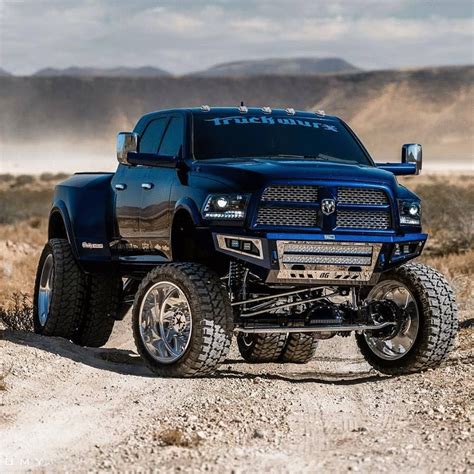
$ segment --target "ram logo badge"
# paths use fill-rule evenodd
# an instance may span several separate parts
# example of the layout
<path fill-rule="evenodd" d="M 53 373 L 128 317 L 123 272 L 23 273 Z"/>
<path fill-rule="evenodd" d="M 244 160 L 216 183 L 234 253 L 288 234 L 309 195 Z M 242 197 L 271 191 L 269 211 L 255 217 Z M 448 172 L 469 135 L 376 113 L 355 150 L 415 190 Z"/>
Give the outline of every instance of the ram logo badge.
<path fill-rule="evenodd" d="M 321 202 L 321 209 L 323 214 L 326 215 L 330 215 L 335 212 L 336 207 L 335 200 L 333 199 L 323 199 Z"/>

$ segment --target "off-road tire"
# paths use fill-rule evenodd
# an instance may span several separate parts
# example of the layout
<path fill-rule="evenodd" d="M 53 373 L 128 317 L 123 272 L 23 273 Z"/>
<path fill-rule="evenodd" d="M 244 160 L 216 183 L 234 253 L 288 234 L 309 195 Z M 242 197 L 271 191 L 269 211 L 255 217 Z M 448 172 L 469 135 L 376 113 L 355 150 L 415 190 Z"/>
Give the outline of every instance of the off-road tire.
<path fill-rule="evenodd" d="M 316 338 L 315 334 L 309 333 L 290 333 L 281 355 L 281 361 L 287 363 L 296 363 L 303 364 L 309 362 L 315 355 L 319 341 Z"/>
<path fill-rule="evenodd" d="M 370 365 L 379 371 L 386 374 L 395 375 L 418 372 L 440 365 L 444 361 L 455 346 L 458 327 L 457 307 L 453 290 L 444 276 L 436 270 L 426 265 L 415 263 L 417 264 L 407 264 L 381 276 L 384 279 L 401 281 L 412 293 L 417 303 L 420 320 L 420 327 L 413 346 L 404 357 L 396 360 L 384 360 L 373 353 L 362 334 L 356 336 L 357 343 L 361 352 Z"/>
<path fill-rule="evenodd" d="M 51 239 L 44 248 L 39 261 L 35 285 L 33 311 L 34 331 L 38 334 L 61 337 L 71 339 L 80 323 L 86 292 L 86 277 L 75 260 L 69 242 L 64 239 Z M 40 322 L 38 312 L 38 298 L 41 274 L 45 260 L 52 253 L 54 266 L 53 289 L 48 316 L 44 326 Z"/>
<path fill-rule="evenodd" d="M 230 349 L 233 330 L 233 314 L 227 293 L 216 274 L 203 265 L 192 263 L 172 263 L 159 265 L 146 276 L 140 285 L 136 294 L 132 314 L 134 339 L 138 352 L 148 367 L 156 374 L 163 377 L 195 377 L 209 375 L 224 361 Z M 191 311 L 192 323 L 191 338 L 185 353 L 175 362 L 168 364 L 160 363 L 152 357 L 146 348 L 140 335 L 140 309 L 143 298 L 151 286 L 162 281 L 168 281 L 179 287 L 186 296 Z"/>
<path fill-rule="evenodd" d="M 119 307 L 122 290 L 122 280 L 119 275 L 107 274 L 96 274 L 88 276 L 87 295 L 81 322 L 79 327 L 72 341 L 81 346 L 96 347 L 100 347 L 106 344 L 113 330 L 114 325 Z"/>
<path fill-rule="evenodd" d="M 239 333 L 237 337 L 238 348 L 241 355 L 247 362 L 256 363 L 261 363 L 276 362 L 280 357 L 285 346 L 287 338 L 287 333 L 281 333 L 271 334 L 263 333 L 247 334 Z"/>

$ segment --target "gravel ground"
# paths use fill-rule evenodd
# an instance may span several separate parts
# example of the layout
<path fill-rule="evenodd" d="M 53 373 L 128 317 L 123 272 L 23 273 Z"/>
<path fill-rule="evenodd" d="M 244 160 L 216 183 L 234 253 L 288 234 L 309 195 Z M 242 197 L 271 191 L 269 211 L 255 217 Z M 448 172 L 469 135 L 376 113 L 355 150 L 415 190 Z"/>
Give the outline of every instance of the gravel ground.
<path fill-rule="evenodd" d="M 307 365 L 281 364 L 250 365 L 243 362 L 235 348 L 217 375 L 209 378 L 180 380 L 153 378 L 132 349 L 129 320 L 117 324 L 111 341 L 104 349 L 84 349 L 60 339 L 46 338 L 28 333 L 0 331 L 0 370 L 9 371 L 0 394 L 0 471 L 137 471 L 230 472 L 261 471 L 284 472 L 344 471 L 389 472 L 474 472 L 473 436 L 474 432 L 473 391 L 474 330 L 466 322 L 461 330 L 459 347 L 443 368 L 403 377 L 385 377 L 371 370 L 357 351 L 353 338 L 337 338 L 322 342 L 316 358 Z"/>

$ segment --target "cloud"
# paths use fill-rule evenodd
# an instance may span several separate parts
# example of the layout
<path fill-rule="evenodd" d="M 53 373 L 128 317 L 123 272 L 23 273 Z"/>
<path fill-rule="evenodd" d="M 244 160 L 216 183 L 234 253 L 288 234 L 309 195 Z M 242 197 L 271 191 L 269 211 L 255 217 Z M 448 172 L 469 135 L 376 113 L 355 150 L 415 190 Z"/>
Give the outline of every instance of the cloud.
<path fill-rule="evenodd" d="M 169 1 L 137 0 L 132 3 L 112 0 L 0 0 L 0 66 L 15 73 L 30 73 L 42 67 L 95 66 L 110 67 L 120 65 L 136 66 L 153 65 L 178 73 L 196 70 L 219 62 L 273 56 L 339 56 L 364 68 L 379 68 L 441 64 L 473 63 L 473 36 L 474 27 L 472 2 L 459 0 L 428 2 L 421 0 L 382 1 L 378 0 L 309 0 L 211 1 L 197 0 Z"/>

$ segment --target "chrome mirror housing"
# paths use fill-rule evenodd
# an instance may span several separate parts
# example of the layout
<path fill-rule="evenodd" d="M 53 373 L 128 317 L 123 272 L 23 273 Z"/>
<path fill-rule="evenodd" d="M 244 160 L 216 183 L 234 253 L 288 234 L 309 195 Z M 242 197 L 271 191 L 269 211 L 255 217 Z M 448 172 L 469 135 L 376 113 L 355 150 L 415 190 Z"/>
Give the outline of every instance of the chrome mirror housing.
<path fill-rule="evenodd" d="M 402 147 L 401 159 L 402 163 L 414 163 L 416 166 L 416 170 L 415 174 L 419 174 L 422 168 L 422 146 L 419 144 L 404 144 Z"/>
<path fill-rule="evenodd" d="M 131 132 L 120 132 L 117 136 L 117 159 L 119 163 L 125 164 L 129 164 L 127 158 L 129 152 L 136 152 L 138 148 L 138 134 Z"/>

